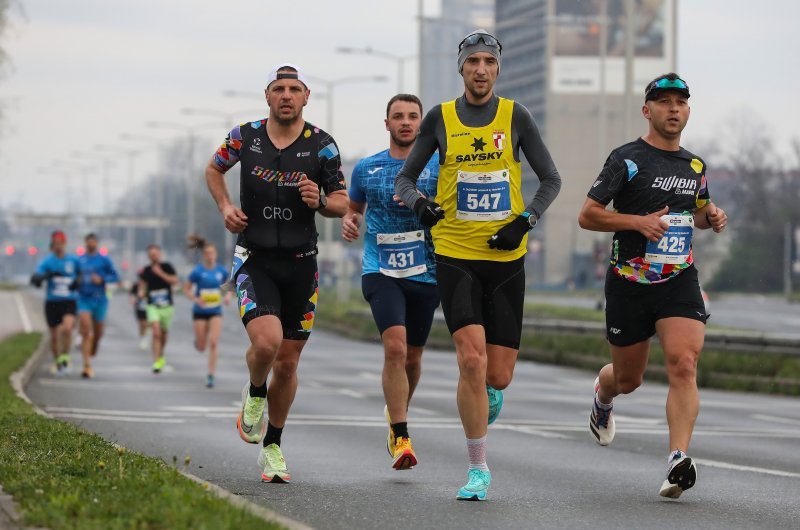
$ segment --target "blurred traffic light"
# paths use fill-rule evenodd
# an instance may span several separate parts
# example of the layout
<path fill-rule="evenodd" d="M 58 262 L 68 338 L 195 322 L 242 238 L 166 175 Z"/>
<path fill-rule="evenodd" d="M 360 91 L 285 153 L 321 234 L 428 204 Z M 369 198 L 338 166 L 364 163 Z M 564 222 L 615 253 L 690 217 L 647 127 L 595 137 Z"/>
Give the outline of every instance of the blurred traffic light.
<path fill-rule="evenodd" d="M 82 256 L 84 255 L 86 251 L 85 247 L 81 246 L 80 246 L 76 248 L 76 253 L 78 256 Z"/>
<path fill-rule="evenodd" d="M 99 254 L 103 256 L 107 256 L 109 252 L 107 247 L 105 246 L 101 246 L 99 250 Z"/>
<path fill-rule="evenodd" d="M 11 256 L 14 255 L 15 251 L 15 249 L 13 245 L 7 245 L 5 248 L 5 253 L 7 256 Z"/>
<path fill-rule="evenodd" d="M 30 246 L 28 249 L 28 255 L 31 256 L 35 256 L 38 254 L 38 250 L 37 247 L 34 246 Z"/>

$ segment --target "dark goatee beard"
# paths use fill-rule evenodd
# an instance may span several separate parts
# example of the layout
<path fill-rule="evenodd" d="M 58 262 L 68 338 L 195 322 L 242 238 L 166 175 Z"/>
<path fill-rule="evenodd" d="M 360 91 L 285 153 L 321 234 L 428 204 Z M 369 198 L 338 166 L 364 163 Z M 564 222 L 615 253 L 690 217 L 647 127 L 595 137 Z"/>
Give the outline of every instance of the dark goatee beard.
<path fill-rule="evenodd" d="M 301 119 L 301 115 L 299 114 L 294 117 L 295 118 L 285 119 L 280 117 L 276 115 L 273 119 L 281 126 L 290 126 L 295 124 Z"/>
<path fill-rule="evenodd" d="M 404 148 L 410 146 L 415 142 L 416 138 L 417 137 L 415 137 L 410 140 L 406 141 L 399 138 L 393 134 L 391 134 L 391 138 L 393 142 L 394 143 L 398 146 Z"/>

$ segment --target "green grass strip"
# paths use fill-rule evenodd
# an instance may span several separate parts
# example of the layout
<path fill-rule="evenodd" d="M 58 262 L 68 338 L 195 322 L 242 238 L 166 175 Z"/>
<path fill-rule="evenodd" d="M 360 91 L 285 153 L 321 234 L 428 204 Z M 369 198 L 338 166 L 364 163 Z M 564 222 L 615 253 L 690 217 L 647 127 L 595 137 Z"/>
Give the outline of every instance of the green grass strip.
<path fill-rule="evenodd" d="M 52 530 L 69 529 L 135 529 L 139 530 L 182 529 L 198 530 L 256 528 L 260 530 L 281 528 L 225 501 L 179 473 L 177 468 L 158 459 L 119 449 L 99 436 L 85 431 L 71 424 L 38 415 L 22 400 L 16 396 L 9 382 L 9 376 L 26 362 L 41 340 L 41 333 L 17 334 L 0 343 L 0 481 L 3 487 L 20 505 L 26 525 L 47 527 Z M 176 465 L 188 465 L 187 461 Z"/>

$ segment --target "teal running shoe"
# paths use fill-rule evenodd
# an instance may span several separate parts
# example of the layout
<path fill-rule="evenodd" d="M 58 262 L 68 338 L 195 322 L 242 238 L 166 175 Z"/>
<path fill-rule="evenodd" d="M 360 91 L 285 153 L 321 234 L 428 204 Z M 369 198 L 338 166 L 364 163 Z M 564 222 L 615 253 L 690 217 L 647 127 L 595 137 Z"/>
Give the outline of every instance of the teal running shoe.
<path fill-rule="evenodd" d="M 498 417 L 503 405 L 504 399 L 503 392 L 494 388 L 486 384 L 489 405 L 488 424 L 492 424 Z"/>
<path fill-rule="evenodd" d="M 468 483 L 459 490 L 457 494 L 457 500 L 464 500 L 481 501 L 486 499 L 489 486 L 491 482 L 491 474 L 489 470 L 484 471 L 479 469 L 472 469 L 468 471 Z"/>

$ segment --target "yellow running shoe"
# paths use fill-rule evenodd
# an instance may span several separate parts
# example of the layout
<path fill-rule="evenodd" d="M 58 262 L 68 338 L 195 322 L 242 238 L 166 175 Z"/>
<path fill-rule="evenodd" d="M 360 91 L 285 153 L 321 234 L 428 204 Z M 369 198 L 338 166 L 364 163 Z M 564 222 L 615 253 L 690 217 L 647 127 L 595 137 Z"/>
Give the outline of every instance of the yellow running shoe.
<path fill-rule="evenodd" d="M 393 458 L 392 467 L 396 470 L 407 470 L 417 465 L 417 459 L 410 439 L 405 437 L 397 437 L 394 444 L 395 448 Z"/>
<path fill-rule="evenodd" d="M 162 356 L 154 362 L 152 366 L 152 371 L 157 374 L 161 372 L 166 366 L 166 360 L 164 356 Z"/>
<path fill-rule="evenodd" d="M 395 439 L 393 430 L 391 426 L 392 422 L 388 410 L 388 405 L 385 405 L 384 410 L 384 415 L 388 425 L 387 446 L 387 450 L 390 456 L 390 457 L 394 458 L 395 452 Z"/>
<path fill-rule="evenodd" d="M 281 483 L 290 483 L 291 476 L 287 469 L 285 460 L 280 447 L 273 443 L 261 449 L 258 460 L 258 464 L 262 471 L 261 478 L 262 482 Z"/>

